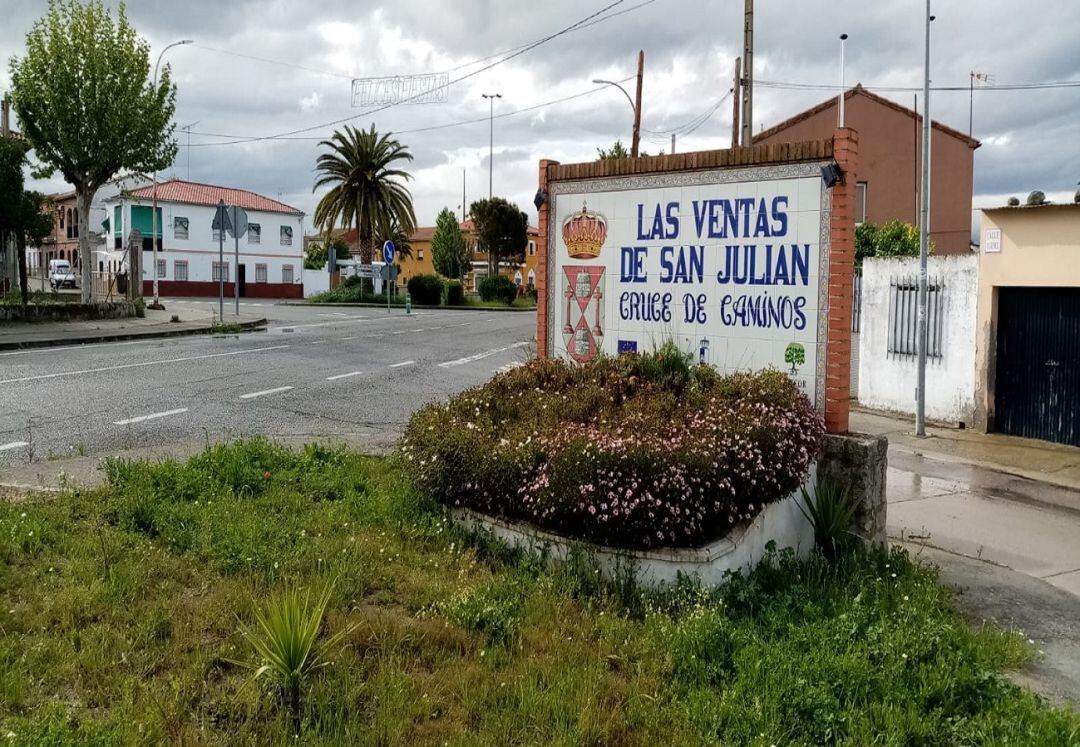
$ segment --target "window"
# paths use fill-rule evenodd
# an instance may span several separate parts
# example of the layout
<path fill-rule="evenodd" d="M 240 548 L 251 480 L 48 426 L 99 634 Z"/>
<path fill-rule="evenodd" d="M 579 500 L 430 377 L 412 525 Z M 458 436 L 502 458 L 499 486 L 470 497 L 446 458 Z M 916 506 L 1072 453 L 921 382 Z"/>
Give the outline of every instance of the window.
<path fill-rule="evenodd" d="M 72 212 L 71 209 L 67 209 L 66 212 L 67 219 L 66 222 L 66 235 L 68 239 L 74 238 L 73 237 Z"/>
<path fill-rule="evenodd" d="M 285 264 L 282 268 L 282 283 L 294 283 L 294 268 L 292 264 Z"/>
<path fill-rule="evenodd" d="M 261 244 L 261 225 L 257 223 L 248 223 L 247 232 L 248 244 Z"/>
<path fill-rule="evenodd" d="M 419 250 L 418 248 L 418 259 L 423 261 L 424 257 L 424 251 L 421 247 Z"/>
<path fill-rule="evenodd" d="M 78 211 L 76 208 L 72 213 L 72 238 L 79 238 L 79 222 Z"/>
<path fill-rule="evenodd" d="M 174 262 L 174 280 L 179 281 L 188 281 L 188 262 L 178 260 Z"/>
<path fill-rule="evenodd" d="M 531 290 L 535 288 L 535 272 L 532 270 L 530 270 L 527 277 L 528 287 Z"/>
<path fill-rule="evenodd" d="M 189 219 L 185 217 L 174 217 L 174 239 L 183 240 L 187 240 L 189 233 Z"/>
<path fill-rule="evenodd" d="M 280 246 L 291 246 L 293 242 L 293 229 L 289 226 L 280 226 Z"/>
<path fill-rule="evenodd" d="M 534 240 L 529 240 L 528 245 L 528 256 L 535 256 L 536 249 L 536 245 Z"/>
<path fill-rule="evenodd" d="M 229 280 L 229 262 L 220 263 L 218 262 L 213 262 L 212 273 L 212 281 L 217 282 L 223 280 L 227 283 Z"/>
<path fill-rule="evenodd" d="M 268 270 L 266 264 L 255 264 L 255 283 L 268 283 Z"/>
<path fill-rule="evenodd" d="M 167 261 L 164 259 L 158 259 L 156 263 L 156 278 L 161 279 L 166 278 L 167 274 Z"/>
<path fill-rule="evenodd" d="M 867 210 L 867 191 L 868 183 L 864 181 L 856 183 L 855 202 L 855 221 L 856 225 L 866 222 Z"/>
<path fill-rule="evenodd" d="M 918 322 L 918 283 L 915 277 L 908 278 L 893 278 L 890 287 L 888 341 L 887 354 L 901 356 L 917 356 Z M 942 358 L 944 330 L 944 283 L 939 280 L 929 280 L 928 285 L 927 308 L 927 357 L 932 358 Z"/>

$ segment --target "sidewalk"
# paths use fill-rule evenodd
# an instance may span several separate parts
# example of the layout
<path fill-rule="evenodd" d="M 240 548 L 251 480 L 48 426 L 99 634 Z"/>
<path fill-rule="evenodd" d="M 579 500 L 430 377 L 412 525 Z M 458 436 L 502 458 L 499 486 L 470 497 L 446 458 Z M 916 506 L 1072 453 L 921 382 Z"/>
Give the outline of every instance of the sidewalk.
<path fill-rule="evenodd" d="M 956 462 L 1014 475 L 1080 492 L 1080 448 L 1061 445 L 1037 440 L 944 427 L 927 426 L 927 437 L 922 439 L 914 437 L 914 418 L 864 409 L 852 409 L 850 429 L 854 432 L 888 436 L 890 449 L 902 449 L 917 455 L 924 455 L 943 462 Z"/>
<path fill-rule="evenodd" d="M 113 319 L 82 321 L 6 324 L 0 326 L 0 350 L 13 350 L 30 348 L 156 338 L 208 333 L 212 331 L 215 316 L 213 307 L 199 308 L 185 306 L 181 308 L 168 307 L 163 311 L 147 310 L 144 318 Z M 238 318 L 227 312 L 225 318 L 226 324 L 238 323 L 247 330 L 266 326 L 266 319 L 256 314 L 242 312 Z M 170 321 L 174 315 L 179 316 L 180 322 Z"/>

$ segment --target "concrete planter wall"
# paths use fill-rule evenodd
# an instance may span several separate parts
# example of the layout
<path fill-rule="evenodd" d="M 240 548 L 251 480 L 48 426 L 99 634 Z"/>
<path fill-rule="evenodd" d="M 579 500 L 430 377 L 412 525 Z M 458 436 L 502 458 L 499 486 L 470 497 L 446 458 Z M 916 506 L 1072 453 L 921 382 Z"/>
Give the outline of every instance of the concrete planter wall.
<path fill-rule="evenodd" d="M 594 558 L 602 573 L 609 579 L 621 570 L 633 569 L 638 582 L 643 586 L 655 588 L 674 583 L 680 574 L 699 579 L 703 585 L 712 586 L 724 582 L 726 572 L 740 570 L 746 573 L 759 563 L 770 540 L 775 541 L 777 548 L 793 548 L 800 557 L 805 557 L 814 546 L 813 531 L 798 507 L 795 495 L 768 506 L 749 524 L 738 528 L 727 537 L 698 548 L 635 550 L 605 547 L 553 534 L 528 524 L 490 517 L 465 508 L 454 508 L 449 511 L 456 522 L 473 531 L 489 532 L 511 547 L 545 555 L 555 561 L 564 561 L 575 548 Z"/>
<path fill-rule="evenodd" d="M 528 524 L 485 515 L 465 508 L 450 508 L 450 517 L 468 530 L 490 533 L 511 547 L 543 555 L 556 562 L 563 561 L 576 549 L 594 558 L 602 573 L 608 578 L 632 568 L 640 585 L 655 588 L 673 583 L 682 575 L 698 579 L 705 587 L 723 583 L 728 572 L 748 572 L 759 564 L 770 541 L 775 542 L 777 549 L 792 548 L 798 557 L 806 557 L 815 546 L 813 529 L 800 509 L 801 493 L 797 492 L 787 498 L 769 505 L 749 524 L 738 527 L 726 537 L 701 547 L 636 550 L 606 547 L 554 534 Z M 884 437 L 829 434 L 821 458 L 812 470 L 805 486 L 812 496 L 818 473 L 850 490 L 862 506 L 852 530 L 870 546 L 882 548 L 887 545 L 885 534 L 885 481 L 887 442 Z"/>
<path fill-rule="evenodd" d="M 86 304 L 78 303 L 31 304 L 24 308 L 20 305 L 0 306 L 0 321 L 21 322 L 91 320 L 129 318 L 136 317 L 135 304 L 129 300 L 119 300 L 118 301 L 91 303 Z"/>

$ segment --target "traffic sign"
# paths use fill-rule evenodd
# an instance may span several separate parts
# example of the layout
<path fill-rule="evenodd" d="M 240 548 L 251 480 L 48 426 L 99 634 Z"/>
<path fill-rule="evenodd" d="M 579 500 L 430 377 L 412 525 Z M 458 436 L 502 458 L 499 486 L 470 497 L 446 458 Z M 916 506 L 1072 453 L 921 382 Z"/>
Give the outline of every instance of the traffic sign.
<path fill-rule="evenodd" d="M 383 265 L 378 272 L 382 280 L 389 282 L 396 281 L 399 271 L 397 267 L 393 265 Z"/>
<path fill-rule="evenodd" d="M 396 249 L 394 243 L 388 239 L 383 246 L 383 257 L 386 264 L 389 265 L 393 263 L 395 257 Z"/>

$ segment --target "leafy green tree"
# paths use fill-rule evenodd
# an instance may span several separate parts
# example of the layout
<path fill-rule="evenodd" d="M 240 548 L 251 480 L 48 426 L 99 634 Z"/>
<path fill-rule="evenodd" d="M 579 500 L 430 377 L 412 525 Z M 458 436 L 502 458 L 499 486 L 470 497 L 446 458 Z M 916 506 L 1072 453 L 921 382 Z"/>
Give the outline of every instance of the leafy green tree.
<path fill-rule="evenodd" d="M 317 178 L 313 189 L 331 187 L 315 208 L 314 221 L 326 234 L 338 226 L 358 229 L 358 252 L 363 263 L 371 264 L 378 238 L 398 233 L 409 237 L 415 229 L 416 222 L 411 195 L 404 183 L 412 178 L 411 174 L 398 166 L 402 162 L 411 162 L 413 157 L 406 147 L 388 134 L 378 135 L 373 123 L 370 130 L 361 130 L 347 125 L 319 145 L 329 150 L 318 156 L 316 163 Z"/>
<path fill-rule="evenodd" d="M 74 188 L 80 226 L 89 226 L 89 207 L 98 189 L 120 172 L 148 173 L 168 167 L 178 151 L 173 134 L 176 90 L 166 64 L 155 87 L 150 78 L 149 45 L 128 22 L 124 5 L 120 3 L 115 18 L 100 0 L 50 0 L 49 10 L 26 35 L 26 56 L 10 60 L 12 83 L 11 100 L 24 134 L 45 168 L 58 170 Z M 80 231 L 79 244 L 83 301 L 89 301 L 92 269 L 90 231 Z"/>
<path fill-rule="evenodd" d="M 524 254 L 528 241 L 528 216 L 514 204 L 502 198 L 496 197 L 473 202 L 469 209 L 478 238 L 480 250 L 487 254 L 489 276 L 497 275 L 499 264 L 521 265 L 524 261 Z"/>
<path fill-rule="evenodd" d="M 52 230 L 52 213 L 46 209 L 47 198 L 37 192 L 25 191 L 23 169 L 26 162 L 27 145 L 15 138 L 0 138 L 0 236 L 14 236 L 22 304 L 27 305 L 29 297 L 26 260 L 27 245 L 40 246 Z"/>
<path fill-rule="evenodd" d="M 436 271 L 445 277 L 456 279 L 461 279 L 469 265 L 470 259 L 470 254 L 455 213 L 448 208 L 444 208 L 438 215 L 431 247 L 433 264 Z"/>
<path fill-rule="evenodd" d="M 919 228 L 899 220 L 893 220 L 882 224 L 862 223 L 855 230 L 856 267 L 861 267 L 864 259 L 870 257 L 908 257 L 919 256 L 920 250 Z M 932 255 L 934 249 L 934 243 L 930 242 L 929 250 Z"/>
<path fill-rule="evenodd" d="M 597 148 L 598 160 L 607 160 L 624 159 L 630 157 L 630 151 L 628 151 L 619 139 L 608 149 Z"/>

